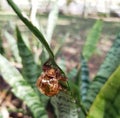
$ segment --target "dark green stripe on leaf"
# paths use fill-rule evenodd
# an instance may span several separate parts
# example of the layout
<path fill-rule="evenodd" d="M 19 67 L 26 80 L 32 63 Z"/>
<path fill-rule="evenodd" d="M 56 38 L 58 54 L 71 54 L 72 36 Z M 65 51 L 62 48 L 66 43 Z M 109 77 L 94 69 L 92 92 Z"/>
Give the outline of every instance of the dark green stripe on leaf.
<path fill-rule="evenodd" d="M 44 113 L 45 115 L 44 107 L 42 105 L 38 96 L 27 82 L 15 67 L 11 66 L 11 65 L 0 53 L 0 73 L 3 77 L 6 82 L 12 87 L 12 92 L 18 97 L 23 100 L 24 100 L 24 101 L 30 109 L 33 115 L 33 118 L 41 118 Z"/>
<path fill-rule="evenodd" d="M 16 29 L 17 35 L 18 43 L 17 41 L 19 52 L 19 53 L 22 59 L 23 69 L 23 73 L 25 76 L 25 77 L 29 83 L 30 83 L 32 87 L 35 87 L 35 84 L 39 74 L 37 65 L 36 64 L 34 61 L 34 58 L 32 53 L 29 49 L 24 42 L 20 32 L 17 26 Z"/>
<path fill-rule="evenodd" d="M 116 70 L 110 77 L 103 87 L 102 87 L 95 100 L 90 108 L 90 110 L 88 114 L 87 118 L 119 118 L 120 116 L 120 109 L 119 111 L 120 107 L 120 65 Z"/>
<path fill-rule="evenodd" d="M 93 102 L 97 94 L 100 90 L 101 88 L 110 76 L 120 64 L 120 33 L 116 38 L 115 43 L 114 41 L 113 45 L 106 56 L 105 60 L 101 66 L 95 78 L 91 84 L 88 91 L 86 102 L 86 107 L 88 110 L 91 105 L 93 103 L 89 101 L 91 101 L 90 98 L 94 99 L 92 100 Z M 91 93 L 93 93 L 92 95 L 91 97 Z"/>
<path fill-rule="evenodd" d="M 3 42 L 1 37 L 1 33 L 0 36 L 0 53 L 3 54 L 4 54 Z"/>
<path fill-rule="evenodd" d="M 101 30 L 102 30 L 103 22 L 102 20 L 97 20 L 90 32 L 87 36 L 87 37 L 84 48 L 83 49 L 83 54 L 86 60 L 87 59 L 88 60 L 92 55 L 95 51 L 96 47 L 97 44 L 100 38 Z"/>
<path fill-rule="evenodd" d="M 84 57 L 82 55 L 81 57 L 81 87 L 80 88 L 82 100 L 84 102 L 86 99 L 86 97 L 89 85 L 89 71 L 87 63 Z"/>

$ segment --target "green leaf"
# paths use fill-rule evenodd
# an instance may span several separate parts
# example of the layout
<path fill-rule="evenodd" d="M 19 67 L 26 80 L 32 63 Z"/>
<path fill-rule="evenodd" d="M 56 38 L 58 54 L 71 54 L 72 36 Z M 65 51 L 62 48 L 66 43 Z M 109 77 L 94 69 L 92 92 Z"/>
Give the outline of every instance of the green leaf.
<path fill-rule="evenodd" d="M 74 79 L 77 73 L 77 69 L 76 68 L 72 68 L 70 72 L 68 72 L 67 77 L 72 80 Z"/>
<path fill-rule="evenodd" d="M 83 104 L 85 102 L 88 90 L 89 86 L 89 71 L 88 66 L 86 60 L 82 55 L 81 58 L 81 80 L 80 84 L 81 82 L 80 89 L 81 93 L 80 91 L 81 95 L 81 97 Z"/>
<path fill-rule="evenodd" d="M 87 36 L 87 38 L 83 49 L 83 53 L 84 57 L 88 60 L 92 55 L 96 49 L 96 45 L 98 42 L 99 41 L 102 28 L 103 21 L 101 20 L 97 20 L 90 32 Z"/>
<path fill-rule="evenodd" d="M 36 89 L 36 88 L 35 84 L 38 77 L 41 72 L 41 70 L 40 68 L 38 73 L 38 67 L 35 62 L 34 59 L 33 55 L 31 51 L 26 45 L 24 42 L 23 38 L 22 37 L 21 32 L 20 32 L 18 27 L 16 27 L 17 39 L 18 39 L 17 43 L 19 51 L 19 53 L 22 59 L 23 69 L 23 74 L 27 80 L 34 89 Z"/>
<path fill-rule="evenodd" d="M 103 87 L 101 89 L 95 100 L 90 108 L 90 110 L 88 114 L 87 118 L 120 118 L 120 65 L 116 70 L 110 77 Z"/>
<path fill-rule="evenodd" d="M 69 82 L 70 89 L 74 97 L 74 99 L 75 97 L 80 104 L 81 100 L 81 90 L 79 89 L 80 87 L 81 81 L 80 80 L 81 78 L 80 73 L 80 69 L 79 67 L 77 71 L 77 68 L 73 68 L 68 74 Z"/>
<path fill-rule="evenodd" d="M 60 92 L 58 95 L 54 96 L 51 98 L 51 102 L 54 107 L 57 118 L 78 118 L 78 113 L 77 108 L 75 102 L 76 101 L 72 98 L 71 94 L 66 92 L 67 93 L 63 92 Z"/>
<path fill-rule="evenodd" d="M 27 104 L 31 111 L 34 117 L 35 118 L 40 118 L 44 113 L 45 112 L 41 102 L 40 102 L 39 98 L 32 88 L 28 85 L 28 84 L 24 79 L 20 73 L 19 73 L 17 69 L 12 66 L 1 54 L 0 57 L 0 72 L 3 77 L 8 84 L 12 87 L 12 92 L 18 97 L 23 100 L 25 100 L 23 101 Z"/>
<path fill-rule="evenodd" d="M 54 55 L 47 42 L 45 38 L 42 33 L 38 30 L 36 26 L 35 26 L 25 17 L 23 15 L 20 10 L 12 0 L 7 0 L 7 1 L 9 4 L 11 6 L 18 16 L 24 23 L 32 32 L 39 40 L 44 46 L 46 49 L 49 55 L 49 57 L 53 59 L 54 57 Z"/>
<path fill-rule="evenodd" d="M 85 102 L 86 102 L 86 105 L 85 105 L 87 109 L 89 109 L 96 96 L 101 88 L 110 76 L 120 64 L 120 34 L 118 34 L 118 36 L 116 38 L 115 43 L 114 41 L 113 45 L 106 56 L 106 57 L 98 72 L 96 76 L 92 82 L 88 90 L 87 98 Z"/>
<path fill-rule="evenodd" d="M 3 42 L 1 37 L 1 33 L 0 36 L 0 53 L 3 54 L 4 54 Z"/>
<path fill-rule="evenodd" d="M 21 63 L 21 58 L 20 58 L 17 46 L 17 44 L 16 40 L 9 32 L 5 31 L 4 32 L 4 36 L 5 36 L 7 41 L 8 41 L 10 49 L 11 49 L 12 53 L 15 58 L 16 61 L 20 63 Z"/>
<path fill-rule="evenodd" d="M 57 65 L 58 64 L 60 68 L 64 71 L 65 74 L 67 69 L 66 68 L 65 61 L 64 57 L 60 57 L 62 58 L 58 61 Z"/>

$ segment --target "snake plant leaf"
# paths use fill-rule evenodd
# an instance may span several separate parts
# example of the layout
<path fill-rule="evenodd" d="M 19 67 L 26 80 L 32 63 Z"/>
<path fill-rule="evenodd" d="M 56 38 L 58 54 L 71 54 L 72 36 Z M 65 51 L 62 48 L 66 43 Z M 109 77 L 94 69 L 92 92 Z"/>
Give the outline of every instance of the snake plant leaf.
<path fill-rule="evenodd" d="M 83 49 L 83 53 L 84 57 L 88 60 L 92 55 L 94 52 L 95 51 L 97 42 L 99 41 L 102 28 L 103 22 L 102 20 L 97 20 L 93 27 L 88 35 Z"/>
<path fill-rule="evenodd" d="M 14 57 L 17 62 L 21 63 L 21 58 L 20 58 L 17 46 L 17 44 L 16 40 L 9 32 L 5 31 L 4 30 L 4 35 L 10 46 L 10 48 Z"/>
<path fill-rule="evenodd" d="M 42 104 L 39 99 L 39 98 L 32 88 L 30 86 L 25 80 L 23 77 L 16 68 L 11 65 L 1 54 L 0 56 L 0 72 L 4 79 L 12 88 L 12 92 L 19 98 L 23 100 L 25 100 L 23 101 L 27 104 L 31 111 L 34 117 L 35 118 L 41 118 L 44 113 L 45 113 L 44 108 L 42 105 Z"/>
<path fill-rule="evenodd" d="M 65 64 L 65 60 L 64 57 L 60 57 L 62 58 L 58 61 L 57 65 L 58 64 L 60 68 L 65 72 L 63 73 L 67 73 L 67 69 Z"/>
<path fill-rule="evenodd" d="M 89 79 L 89 71 L 86 59 L 82 56 L 84 55 L 81 55 L 81 82 L 80 89 L 81 93 L 80 91 L 81 95 L 81 97 L 83 104 L 85 102 L 88 90 L 89 86 L 89 82 L 90 84 Z"/>
<path fill-rule="evenodd" d="M 100 91 L 96 97 L 96 98 L 93 103 L 91 107 L 90 108 L 87 118 L 120 118 L 120 65 L 110 77 L 103 87 L 102 87 Z"/>
<path fill-rule="evenodd" d="M 52 43 L 51 42 L 51 39 L 55 28 L 58 17 L 59 9 L 59 5 L 58 7 L 59 0 L 56 0 L 54 3 L 53 7 L 49 14 L 48 19 L 47 28 L 46 35 L 48 44 Z"/>
<path fill-rule="evenodd" d="M 44 64 L 47 59 L 46 50 L 43 48 L 41 55 L 39 57 L 41 64 L 40 66 Z"/>
<path fill-rule="evenodd" d="M 67 77 L 71 80 L 73 80 L 76 76 L 77 72 L 77 68 L 72 68 L 70 72 L 68 72 Z"/>
<path fill-rule="evenodd" d="M 3 54 L 4 54 L 3 42 L 0 34 L 0 53 Z"/>
<path fill-rule="evenodd" d="M 11 0 L 7 0 L 8 3 L 16 13 L 21 20 L 22 22 L 23 20 L 23 22 L 32 32 L 39 40 L 46 49 L 48 53 L 50 58 L 53 59 L 54 57 L 54 55 L 46 40 L 42 33 L 38 30 L 38 28 L 31 23 L 21 12 L 20 10 L 15 3 Z"/>
<path fill-rule="evenodd" d="M 85 105 L 87 109 L 89 109 L 96 96 L 100 90 L 101 88 L 110 76 L 120 64 L 120 33 L 119 33 L 111 48 L 107 54 L 105 59 L 98 72 L 96 76 L 90 85 L 90 87 L 89 87 L 87 96 L 86 101 L 86 105 Z"/>
<path fill-rule="evenodd" d="M 19 53 L 22 59 L 23 68 L 22 72 L 23 70 L 23 75 L 24 75 L 26 79 L 35 90 L 36 88 L 35 84 L 38 77 L 40 73 L 39 71 L 38 73 L 38 67 L 34 60 L 34 59 L 33 55 L 31 51 L 26 45 L 24 42 L 23 38 L 22 37 L 21 32 L 20 32 L 18 27 L 16 27 L 17 39 L 18 39 L 17 42 L 18 47 L 19 51 Z M 40 69 L 39 70 L 40 72 Z"/>
<path fill-rule="evenodd" d="M 68 74 L 69 81 L 69 85 L 71 89 L 72 93 L 74 97 L 75 99 L 76 97 L 76 99 L 80 104 L 81 100 L 81 90 L 79 89 L 81 84 L 80 78 L 81 79 L 80 69 L 79 67 L 77 71 L 77 68 L 73 68 Z"/>
<path fill-rule="evenodd" d="M 78 114 L 77 107 L 75 103 L 75 101 L 72 97 L 70 93 L 60 92 L 60 93 L 55 96 L 54 95 L 51 99 L 51 102 L 54 107 L 57 118 L 78 118 Z"/>
<path fill-rule="evenodd" d="M 78 98 L 76 98 L 77 102 L 78 106 L 79 104 L 80 110 L 81 108 L 79 115 L 78 113 L 79 118 L 85 118 L 87 114 L 87 111 L 85 107 L 84 106 L 84 101 L 82 100 L 83 98 L 82 99 L 82 94 L 81 90 L 82 92 L 81 87 L 81 82 L 82 84 L 81 79 L 81 68 L 78 68 L 78 71 L 75 73 L 77 73 L 75 77 L 75 82 L 74 82 L 77 87 L 76 92 L 75 93 L 77 94 L 74 96 Z M 72 90 L 73 90 L 73 89 L 72 88 Z"/>

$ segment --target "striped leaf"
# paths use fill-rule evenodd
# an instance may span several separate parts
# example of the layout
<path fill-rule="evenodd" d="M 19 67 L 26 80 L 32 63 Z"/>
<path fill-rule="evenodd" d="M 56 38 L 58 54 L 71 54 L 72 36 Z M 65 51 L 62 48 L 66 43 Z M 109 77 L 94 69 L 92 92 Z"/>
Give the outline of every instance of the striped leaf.
<path fill-rule="evenodd" d="M 83 104 L 85 102 L 88 90 L 89 86 L 89 71 L 87 63 L 84 57 L 82 55 L 81 58 L 81 84 L 80 89 L 81 93 L 80 91 L 81 95 L 81 97 Z"/>
<path fill-rule="evenodd" d="M 80 107 L 80 109 L 81 109 L 79 114 L 79 118 L 85 118 L 87 114 L 87 111 L 85 107 L 84 108 L 84 103 L 86 99 L 86 95 L 88 90 L 87 91 L 89 84 L 89 79 L 88 81 L 89 77 L 88 76 L 89 74 L 85 59 L 82 58 L 82 61 L 81 68 L 78 68 L 78 71 L 75 73 L 77 73 L 75 77 L 75 85 L 77 85 L 78 89 L 78 91 L 76 88 L 76 95 L 73 95 L 76 97 L 77 103 Z M 73 92 L 73 87 L 72 90 Z M 87 72 L 87 76 L 86 74 Z M 86 81 L 87 79 L 87 83 Z"/>
<path fill-rule="evenodd" d="M 95 78 L 91 84 L 88 90 L 87 98 L 86 103 L 86 107 L 88 110 L 94 100 L 96 96 L 100 90 L 101 88 L 110 76 L 120 64 L 120 33 L 116 38 L 116 39 L 113 45 L 106 56 L 105 60 L 101 66 Z"/>
<path fill-rule="evenodd" d="M 83 53 L 84 57 L 88 60 L 92 55 L 94 52 L 96 48 L 97 42 L 99 41 L 102 28 L 103 21 L 101 20 L 97 20 L 90 32 L 87 36 L 87 38 L 83 49 Z"/>
<path fill-rule="evenodd" d="M 73 80 L 75 77 L 77 73 L 77 69 L 76 68 L 72 68 L 70 72 L 67 73 L 68 78 L 71 80 Z"/>
<path fill-rule="evenodd" d="M 41 73 L 39 72 L 38 74 L 38 68 L 35 62 L 34 63 L 34 58 L 32 53 L 30 49 L 28 48 L 24 42 L 24 41 L 18 28 L 19 27 L 16 28 L 18 43 L 17 41 L 19 52 L 19 53 L 22 59 L 23 69 L 23 74 L 27 80 L 34 89 L 36 88 L 35 84 L 39 74 Z"/>
<path fill-rule="evenodd" d="M 0 53 L 3 54 L 4 54 L 3 42 L 2 41 L 1 34 L 0 37 Z"/>
<path fill-rule="evenodd" d="M 103 87 L 101 89 L 95 100 L 92 105 L 88 114 L 87 118 L 120 118 L 120 65 L 116 70 L 110 77 Z"/>
<path fill-rule="evenodd" d="M 78 118 L 78 113 L 77 108 L 75 102 L 75 101 L 72 97 L 70 93 L 60 92 L 59 94 L 51 98 L 51 102 L 54 107 L 57 118 Z"/>
<path fill-rule="evenodd" d="M 20 73 L 19 73 L 17 69 L 10 65 L 10 64 L 1 54 L 0 56 L 0 72 L 3 77 L 8 84 L 12 87 L 12 92 L 18 97 L 23 100 L 25 100 L 23 101 L 27 104 L 31 111 L 34 117 L 35 118 L 41 118 L 44 113 L 44 109 L 41 102 L 40 102 L 39 98 L 32 88 L 28 85 L 28 84 L 24 79 Z"/>

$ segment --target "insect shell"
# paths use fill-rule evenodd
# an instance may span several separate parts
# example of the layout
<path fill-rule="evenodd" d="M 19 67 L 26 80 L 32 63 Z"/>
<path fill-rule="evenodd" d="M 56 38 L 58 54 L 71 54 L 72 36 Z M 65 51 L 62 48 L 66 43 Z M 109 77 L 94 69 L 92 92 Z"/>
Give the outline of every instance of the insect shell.
<path fill-rule="evenodd" d="M 38 79 L 37 82 L 37 86 L 41 93 L 42 93 L 48 96 L 53 96 L 59 93 L 60 90 L 64 90 L 63 89 L 59 82 L 60 80 L 65 81 L 66 81 L 66 78 L 64 78 L 60 75 L 60 71 L 57 70 L 53 68 L 49 68 L 45 70 L 44 71 Z"/>

